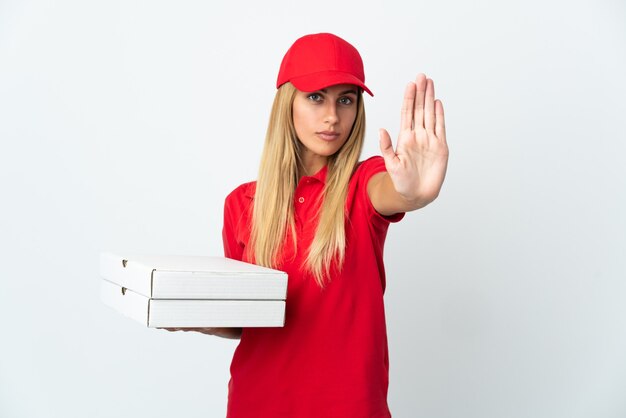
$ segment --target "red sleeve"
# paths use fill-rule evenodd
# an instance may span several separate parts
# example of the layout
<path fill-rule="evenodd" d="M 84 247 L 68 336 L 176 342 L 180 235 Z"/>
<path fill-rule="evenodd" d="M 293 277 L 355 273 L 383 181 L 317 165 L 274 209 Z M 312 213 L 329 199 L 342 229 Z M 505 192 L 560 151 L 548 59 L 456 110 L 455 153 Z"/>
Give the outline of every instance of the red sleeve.
<path fill-rule="evenodd" d="M 243 243 L 237 238 L 241 236 L 238 232 L 240 225 L 240 221 L 242 213 L 241 196 L 241 187 L 239 187 L 226 197 L 224 205 L 224 219 L 222 233 L 224 252 L 225 257 L 237 260 L 242 261 L 243 257 L 244 247 Z"/>
<path fill-rule="evenodd" d="M 380 172 L 386 171 L 384 160 L 381 156 L 373 156 L 362 162 L 358 168 L 361 198 L 367 203 L 367 207 L 370 214 L 370 218 L 375 222 L 382 222 L 383 224 L 394 223 L 403 219 L 405 212 L 398 213 L 388 216 L 383 216 L 376 211 L 367 192 L 367 185 L 372 176 Z"/>

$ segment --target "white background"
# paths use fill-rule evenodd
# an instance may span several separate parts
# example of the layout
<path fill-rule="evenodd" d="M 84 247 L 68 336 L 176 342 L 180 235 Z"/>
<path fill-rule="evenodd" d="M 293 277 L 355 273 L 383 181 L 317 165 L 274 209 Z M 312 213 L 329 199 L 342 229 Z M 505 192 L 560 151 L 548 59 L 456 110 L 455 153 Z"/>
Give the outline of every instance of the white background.
<path fill-rule="evenodd" d="M 297 36 L 330 30 L 356 45 L 365 60 L 367 83 L 376 96 L 366 98 L 368 133 L 363 158 L 378 153 L 377 129 L 384 126 L 396 135 L 404 85 L 420 71 L 435 79 L 436 95 L 444 102 L 451 155 L 447 179 L 439 200 L 390 227 L 385 255 L 388 275 L 386 303 L 391 365 L 389 401 L 393 417 L 466 418 L 616 418 L 626 416 L 626 133 L 626 7 L 623 1 L 414 1 L 410 2 L 354 1 L 264 2 L 138 1 L 0 1 L 0 410 L 0 417 L 224 417 L 230 361 L 237 342 L 208 336 L 147 329 L 104 306 L 99 299 L 98 253 L 103 250 L 168 254 L 222 255 L 221 226 L 223 197 L 238 184 L 255 179 L 280 58 Z"/>

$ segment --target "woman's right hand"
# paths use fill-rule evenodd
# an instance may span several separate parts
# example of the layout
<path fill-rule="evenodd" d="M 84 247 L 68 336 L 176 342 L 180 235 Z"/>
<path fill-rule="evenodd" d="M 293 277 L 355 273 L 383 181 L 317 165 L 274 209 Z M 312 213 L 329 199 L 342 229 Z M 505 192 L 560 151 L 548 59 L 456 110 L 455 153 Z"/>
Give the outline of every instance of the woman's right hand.
<path fill-rule="evenodd" d="M 181 331 L 188 332 L 188 331 L 197 332 L 209 335 L 213 335 L 218 336 L 223 338 L 234 339 L 239 339 L 241 336 L 242 328 L 158 328 L 160 329 L 164 329 L 171 332 Z"/>

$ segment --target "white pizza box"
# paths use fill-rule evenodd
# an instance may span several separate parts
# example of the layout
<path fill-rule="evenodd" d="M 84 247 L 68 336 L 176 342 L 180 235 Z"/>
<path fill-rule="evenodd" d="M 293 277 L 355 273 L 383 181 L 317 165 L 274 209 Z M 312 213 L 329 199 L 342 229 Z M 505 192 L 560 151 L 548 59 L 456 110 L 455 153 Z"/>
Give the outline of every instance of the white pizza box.
<path fill-rule="evenodd" d="M 287 274 L 280 271 L 223 257 L 211 256 L 140 255 L 119 255 L 104 251 L 100 256 L 100 275 L 105 279 L 122 287 L 152 299 L 202 299 L 285 300 L 287 292 Z"/>
<path fill-rule="evenodd" d="M 104 303 L 126 316 L 131 318 L 149 327 L 157 328 L 236 327 L 283 327 L 285 320 L 285 300 L 209 300 L 187 299 L 153 299 L 103 279 L 101 283 L 101 298 Z"/>

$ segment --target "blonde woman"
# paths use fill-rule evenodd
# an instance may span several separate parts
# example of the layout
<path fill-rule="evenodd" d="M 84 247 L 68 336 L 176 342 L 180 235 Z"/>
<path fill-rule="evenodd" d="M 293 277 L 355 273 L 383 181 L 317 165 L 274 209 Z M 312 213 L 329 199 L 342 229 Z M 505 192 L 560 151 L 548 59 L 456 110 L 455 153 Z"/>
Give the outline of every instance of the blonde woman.
<path fill-rule="evenodd" d="M 385 281 L 383 247 L 389 223 L 399 221 L 405 213 L 425 206 L 437 197 L 445 177 L 448 158 L 442 102 L 434 99 L 434 83 L 421 74 L 407 86 L 402 106 L 400 133 L 394 151 L 388 131 L 380 130 L 381 156 L 359 162 L 365 131 L 363 92 L 372 93 L 366 85 L 361 57 L 352 45 L 335 35 L 323 33 L 304 36 L 294 43 L 284 57 L 278 74 L 277 91 L 272 109 L 257 181 L 238 186 L 225 200 L 223 237 L 225 256 L 282 270 L 289 274 L 285 326 L 280 328 L 206 329 L 200 332 L 241 339 L 232 359 L 228 404 L 228 418 L 271 417 L 312 418 L 382 418 L 391 416 L 387 404 L 388 372 L 388 352 L 383 300 Z"/>

